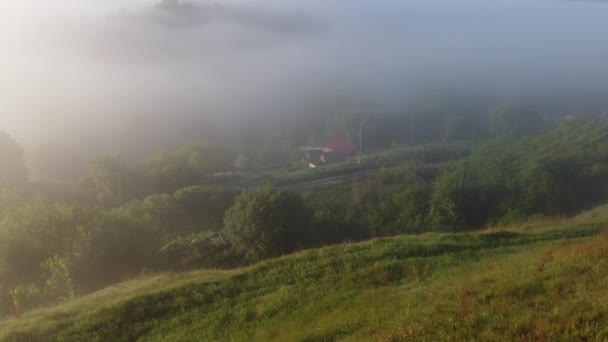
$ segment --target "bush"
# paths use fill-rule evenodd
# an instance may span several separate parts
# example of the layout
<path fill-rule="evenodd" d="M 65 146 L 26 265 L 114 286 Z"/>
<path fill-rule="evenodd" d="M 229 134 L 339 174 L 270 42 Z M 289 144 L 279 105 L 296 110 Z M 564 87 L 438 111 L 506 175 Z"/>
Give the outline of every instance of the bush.
<path fill-rule="evenodd" d="M 572 214 L 589 208 L 608 199 L 608 172 L 606 166 L 607 158 L 608 139 L 605 135 L 605 130 L 592 127 L 585 129 L 567 126 L 559 128 L 542 136 L 517 142 L 507 139 L 499 139 L 480 148 L 475 149 L 468 160 L 455 163 L 444 169 L 440 177 L 436 180 L 431 198 L 431 208 L 427 220 L 432 227 L 440 230 L 465 226 L 472 227 L 481 226 L 490 222 L 509 223 L 534 214 Z"/>
<path fill-rule="evenodd" d="M 367 225 L 364 224 L 351 219 L 341 219 L 338 217 L 327 211 L 321 210 L 317 210 L 314 215 L 311 226 L 309 238 L 311 246 L 320 246 L 348 241 L 359 241 L 370 237 L 370 231 Z"/>
<path fill-rule="evenodd" d="M 146 268 L 155 267 L 158 263 L 157 251 L 160 247 L 160 240 L 156 231 L 137 221 L 95 208 L 50 203 L 42 201 L 37 201 L 9 211 L 0 224 L 0 273 L 1 285 L 11 291 L 26 286 L 34 286 L 42 291 L 40 295 L 48 303 L 72 297 L 77 294 L 87 292 L 134 275 Z"/>
<path fill-rule="evenodd" d="M 430 191 L 429 186 L 423 183 L 413 183 L 405 189 L 397 194 L 393 195 L 393 201 L 399 209 L 395 222 L 396 228 L 396 233 L 407 234 L 420 233 L 426 230 L 425 219 L 429 210 Z"/>
<path fill-rule="evenodd" d="M 69 263 L 66 259 L 59 256 L 55 256 L 43 262 L 43 268 L 48 274 L 45 289 L 49 298 L 53 298 L 59 300 L 70 299 L 75 296 L 75 289 L 71 277 Z"/>
<path fill-rule="evenodd" d="M 192 233 L 207 230 L 212 230 L 219 231 L 223 226 L 223 219 L 227 210 L 233 205 L 238 192 L 217 187 L 207 186 L 192 186 L 178 190 L 174 196 L 178 207 L 181 208 L 189 221 L 196 226 Z"/>
<path fill-rule="evenodd" d="M 158 253 L 162 243 L 161 239 L 157 231 L 150 227 L 135 220 L 110 213 L 103 215 L 85 226 L 79 228 L 81 235 L 79 243 L 76 247 L 76 257 L 73 263 L 73 278 L 79 289 L 86 291 L 94 290 L 98 288 L 136 275 L 144 271 L 162 266 L 162 261 Z"/>
<path fill-rule="evenodd" d="M 225 218 L 225 232 L 233 244 L 237 252 L 242 253 L 247 261 L 255 261 L 289 252 L 306 245 L 310 238 L 309 225 L 312 215 L 311 211 L 297 194 L 291 192 L 276 190 L 269 186 L 264 186 L 254 191 L 241 194 L 236 200 L 234 206 L 227 211 Z"/>
<path fill-rule="evenodd" d="M 456 198 L 459 197 L 458 178 L 456 172 L 444 172 L 435 182 L 433 192 L 430 199 L 429 206 L 430 206 L 428 215 L 426 218 L 426 222 L 432 230 L 440 231 L 453 230 L 457 228 L 461 221 L 460 213 L 455 202 Z"/>
<path fill-rule="evenodd" d="M 236 266 L 242 263 L 243 260 L 236 254 L 229 240 L 225 239 L 220 233 L 207 231 L 184 237 L 179 237 L 162 247 L 160 251 L 167 263 L 168 268 L 174 270 L 184 270 L 198 268 L 222 268 Z"/>

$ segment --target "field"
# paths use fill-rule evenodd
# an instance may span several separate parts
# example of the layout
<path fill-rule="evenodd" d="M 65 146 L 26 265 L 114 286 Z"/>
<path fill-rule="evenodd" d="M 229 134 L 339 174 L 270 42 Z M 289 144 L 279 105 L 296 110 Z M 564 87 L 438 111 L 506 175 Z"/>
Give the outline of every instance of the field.
<path fill-rule="evenodd" d="M 479 232 L 456 234 L 430 234 L 390 238 L 304 251 L 237 270 L 206 270 L 187 273 L 146 276 L 55 307 L 34 311 L 18 319 L 0 323 L 0 341 L 132 341 L 212 341 L 223 340 L 246 341 L 328 341 L 341 340 L 414 341 L 463 340 L 608 340 L 608 211 L 605 206 L 569 219 L 541 218 L 511 227 L 492 228 Z"/>
<path fill-rule="evenodd" d="M 384 150 L 376 151 L 362 155 L 361 164 L 357 164 L 357 160 L 354 156 L 348 161 L 325 166 L 313 169 L 305 168 L 294 171 L 285 171 L 286 165 L 280 165 L 276 167 L 248 173 L 245 178 L 240 180 L 234 184 L 224 184 L 240 188 L 254 187 L 265 183 L 269 183 L 275 186 L 291 190 L 301 190 L 321 187 L 333 184 L 337 184 L 376 173 L 382 168 L 397 166 L 405 162 L 417 162 L 432 167 L 450 160 L 461 158 L 470 153 L 470 143 L 462 141 L 452 143 L 448 145 L 435 143 L 428 145 L 425 150 L 424 145 L 410 146 L 399 146 Z"/>

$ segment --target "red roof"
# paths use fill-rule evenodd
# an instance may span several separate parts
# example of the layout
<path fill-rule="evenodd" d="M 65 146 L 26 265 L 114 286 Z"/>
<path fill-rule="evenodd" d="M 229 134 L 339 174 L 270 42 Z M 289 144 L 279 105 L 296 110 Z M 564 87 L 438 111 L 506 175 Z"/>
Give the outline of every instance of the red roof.
<path fill-rule="evenodd" d="M 326 143 L 325 147 L 332 150 L 332 151 L 344 153 L 348 155 L 352 155 L 356 153 L 358 147 L 346 139 L 339 137 L 333 137 Z"/>

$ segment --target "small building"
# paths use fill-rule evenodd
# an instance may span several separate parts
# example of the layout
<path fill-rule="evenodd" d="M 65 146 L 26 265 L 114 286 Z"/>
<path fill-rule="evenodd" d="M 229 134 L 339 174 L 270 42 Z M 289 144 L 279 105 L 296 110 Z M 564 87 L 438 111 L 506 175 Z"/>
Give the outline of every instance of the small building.
<path fill-rule="evenodd" d="M 308 167 L 313 168 L 337 163 L 347 161 L 349 156 L 351 156 L 355 154 L 357 150 L 356 146 L 345 139 L 337 137 L 335 137 L 328 140 L 324 147 L 301 147 L 300 149 L 304 155 L 302 160 L 302 164 Z"/>
<path fill-rule="evenodd" d="M 357 151 L 357 146 L 348 140 L 344 138 L 338 137 L 331 137 L 325 145 L 324 149 L 327 151 L 338 152 L 350 156 L 355 155 Z"/>
<path fill-rule="evenodd" d="M 307 167 L 314 168 L 322 165 L 323 148 L 321 147 L 300 147 L 301 152 L 302 151 L 303 155 L 301 163 Z"/>

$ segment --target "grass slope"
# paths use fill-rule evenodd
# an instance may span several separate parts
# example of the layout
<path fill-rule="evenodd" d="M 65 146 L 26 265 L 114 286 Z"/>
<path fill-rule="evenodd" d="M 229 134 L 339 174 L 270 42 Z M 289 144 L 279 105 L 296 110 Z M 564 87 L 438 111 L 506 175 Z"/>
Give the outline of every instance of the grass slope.
<path fill-rule="evenodd" d="M 497 230 L 463 234 L 432 234 L 381 239 L 355 244 L 347 244 L 302 252 L 233 271 L 200 271 L 183 274 L 161 275 L 125 283 L 59 306 L 34 312 L 20 319 L 0 323 L 0 341 L 132 341 L 214 341 L 223 340 L 246 341 L 301 341 L 368 340 L 389 341 L 487 340 L 608 340 L 608 234 L 605 227 L 608 218 L 595 211 L 569 220 L 548 220 Z"/>

